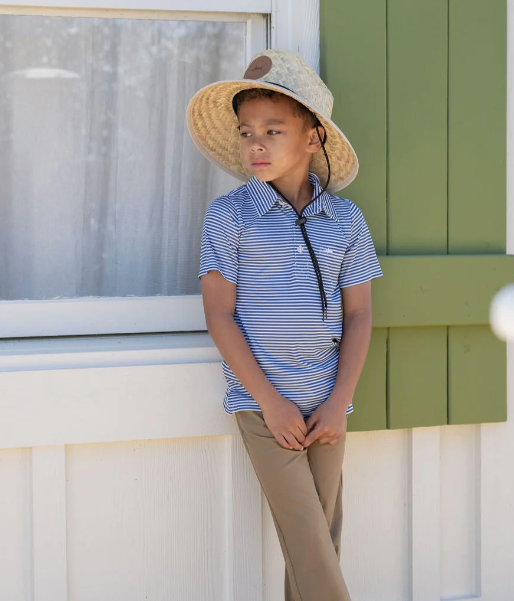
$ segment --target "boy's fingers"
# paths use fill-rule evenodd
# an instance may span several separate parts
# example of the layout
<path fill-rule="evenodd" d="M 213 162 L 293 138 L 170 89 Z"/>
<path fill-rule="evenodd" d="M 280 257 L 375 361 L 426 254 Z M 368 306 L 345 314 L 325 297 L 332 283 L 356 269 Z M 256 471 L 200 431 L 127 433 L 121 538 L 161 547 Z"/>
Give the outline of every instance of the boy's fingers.
<path fill-rule="evenodd" d="M 317 428 L 314 428 L 308 435 L 304 441 L 303 443 L 304 447 L 308 446 L 313 442 L 318 439 L 321 434 Z"/>
<path fill-rule="evenodd" d="M 303 445 L 298 442 L 295 437 L 292 433 L 288 432 L 288 433 L 283 434 L 283 436 L 287 442 L 290 449 L 291 448 L 297 450 L 303 450 Z"/>
<path fill-rule="evenodd" d="M 307 430 L 304 434 L 301 430 L 299 426 L 294 433 L 295 438 L 296 438 L 299 443 L 303 443 L 306 437 L 307 433 Z"/>
<path fill-rule="evenodd" d="M 281 446 L 286 449 L 291 449 L 291 446 L 283 436 L 279 434 L 275 437 L 280 446 Z"/>
<path fill-rule="evenodd" d="M 300 431 L 303 435 L 305 437 L 307 435 L 309 430 L 307 425 L 303 419 L 302 419 L 298 425 L 299 432 Z"/>

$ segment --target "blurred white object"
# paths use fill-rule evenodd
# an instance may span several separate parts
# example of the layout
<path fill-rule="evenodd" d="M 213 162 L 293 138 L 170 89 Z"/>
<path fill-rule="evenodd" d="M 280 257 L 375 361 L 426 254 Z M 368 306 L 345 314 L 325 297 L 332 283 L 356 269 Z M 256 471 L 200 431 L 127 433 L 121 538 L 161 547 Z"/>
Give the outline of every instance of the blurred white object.
<path fill-rule="evenodd" d="M 490 310 L 490 318 L 491 328 L 498 338 L 505 340 L 514 340 L 514 284 L 509 284 L 503 288 L 496 294 L 491 303 Z"/>
<path fill-rule="evenodd" d="M 49 68 L 42 67 L 38 68 L 29 68 L 10 72 L 5 77 L 32 79 L 74 79 L 81 78 L 80 74 L 69 70 L 54 68 Z"/>

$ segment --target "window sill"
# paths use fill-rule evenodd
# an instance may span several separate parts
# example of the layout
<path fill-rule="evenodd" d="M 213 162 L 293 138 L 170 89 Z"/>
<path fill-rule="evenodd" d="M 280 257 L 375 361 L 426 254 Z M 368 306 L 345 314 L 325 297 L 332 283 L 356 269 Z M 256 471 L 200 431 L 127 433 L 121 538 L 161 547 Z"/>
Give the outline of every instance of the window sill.
<path fill-rule="evenodd" d="M 206 333 L 182 333 L 180 334 L 163 334 L 112 336 L 96 336 L 53 338 L 0 340 L 0 372 L 55 370 L 83 368 L 112 367 L 217 362 L 222 360 L 210 336 Z"/>

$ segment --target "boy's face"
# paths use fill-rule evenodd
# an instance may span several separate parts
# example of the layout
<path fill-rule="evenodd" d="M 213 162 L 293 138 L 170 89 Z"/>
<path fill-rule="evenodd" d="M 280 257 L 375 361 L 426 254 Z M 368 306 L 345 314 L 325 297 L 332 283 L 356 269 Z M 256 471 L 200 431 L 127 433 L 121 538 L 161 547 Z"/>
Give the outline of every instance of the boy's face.
<path fill-rule="evenodd" d="M 321 147 L 315 127 L 307 127 L 303 118 L 294 114 L 291 102 L 286 96 L 272 99 L 264 97 L 244 101 L 238 112 L 242 161 L 247 169 L 261 181 L 272 181 L 292 175 L 305 175 L 308 171 L 311 155 Z M 323 130 L 319 132 L 323 137 Z"/>

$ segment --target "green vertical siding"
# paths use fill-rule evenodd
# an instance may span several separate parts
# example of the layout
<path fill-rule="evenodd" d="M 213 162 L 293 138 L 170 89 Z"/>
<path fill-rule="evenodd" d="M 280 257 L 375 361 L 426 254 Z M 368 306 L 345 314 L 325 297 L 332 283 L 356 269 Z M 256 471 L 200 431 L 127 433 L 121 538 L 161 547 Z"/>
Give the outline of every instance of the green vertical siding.
<path fill-rule="evenodd" d="M 447 253 L 447 103 L 448 11 L 447 0 L 414 1 L 410 0 L 389 0 L 387 17 L 388 41 L 388 255 L 399 255 L 422 253 Z M 447 334 L 446 328 L 417 328 L 406 330 L 391 330 L 390 337 L 388 424 L 390 428 L 439 425 L 447 423 L 446 368 Z"/>
<path fill-rule="evenodd" d="M 344 196 L 352 199 L 364 212 L 378 253 L 386 254 L 387 246 L 386 162 L 387 158 L 386 63 L 386 2 L 382 0 L 369 0 L 365 2 L 321 2 L 321 68 L 334 96 L 334 119 L 341 127 L 356 150 L 360 162 L 359 175 L 349 187 L 342 191 Z M 387 329 L 374 329 L 367 362 L 354 397 L 355 412 L 347 422 L 350 431 L 382 429 L 387 428 L 386 413 L 386 367 Z"/>
<path fill-rule="evenodd" d="M 348 421 L 348 431 L 378 430 L 387 428 L 386 399 L 386 362 L 387 336 L 388 330 L 384 328 L 374 328 L 367 360 L 353 400 L 356 409 Z"/>
<path fill-rule="evenodd" d="M 451 254 L 485 254 L 505 252 L 506 242 L 506 67 L 507 56 L 506 52 L 507 6 L 505 0 L 450 0 L 449 9 L 449 128 L 448 248 Z M 450 327 L 448 343 L 449 401 L 449 423 L 454 424 L 506 420 L 506 359 L 505 344 L 496 340 L 488 327 Z M 514 280 L 514 269 L 509 279 Z"/>
<path fill-rule="evenodd" d="M 506 247 L 506 70 L 506 37 L 507 17 L 505 0 L 450 0 L 449 107 L 449 164 L 448 245 L 450 254 L 466 253 L 470 254 L 503 253 Z"/>
<path fill-rule="evenodd" d="M 386 93 L 386 2 L 382 0 L 369 0 L 359 2 L 333 1 L 321 3 L 321 70 L 329 84 L 334 97 L 333 119 L 343 130 L 356 150 L 360 162 L 359 174 L 352 184 L 342 192 L 357 203 L 366 216 L 378 253 L 385 254 L 387 245 L 386 194 L 386 136 L 387 132 Z"/>
<path fill-rule="evenodd" d="M 374 332 L 368 360 L 355 396 L 355 412 L 349 420 L 349 429 L 360 430 L 506 420 L 506 374 L 505 345 L 494 338 L 487 323 L 488 304 L 499 287 L 514 280 L 513 258 L 500 254 L 505 252 L 506 180 L 506 0 L 321 0 L 321 74 L 335 95 L 334 119 L 348 136 L 359 156 L 360 170 L 357 179 L 340 194 L 355 201 L 365 214 L 384 268 L 385 278 L 374 283 Z"/>
<path fill-rule="evenodd" d="M 389 347 L 390 352 L 389 369 L 389 387 L 388 428 L 405 428 L 415 426 L 433 426 L 447 423 L 447 372 L 446 367 L 447 329 L 443 327 L 430 327 L 426 328 L 391 328 Z"/>
<path fill-rule="evenodd" d="M 506 393 L 506 360 L 505 345 L 496 339 L 488 326 L 476 327 L 450 327 L 449 344 L 449 424 L 462 424 L 503 421 L 507 420 Z"/>
<path fill-rule="evenodd" d="M 388 254 L 447 253 L 447 65 L 448 45 L 447 0 L 414 1 L 410 0 L 388 0 L 388 191 Z"/>

